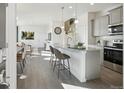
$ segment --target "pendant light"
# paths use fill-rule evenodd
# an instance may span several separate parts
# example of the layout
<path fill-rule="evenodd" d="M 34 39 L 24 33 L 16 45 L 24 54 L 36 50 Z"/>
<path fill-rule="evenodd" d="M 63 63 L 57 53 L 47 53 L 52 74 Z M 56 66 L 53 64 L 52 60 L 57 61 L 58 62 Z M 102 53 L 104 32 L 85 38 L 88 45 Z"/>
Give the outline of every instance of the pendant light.
<path fill-rule="evenodd" d="M 77 13 L 77 4 L 75 4 L 75 24 L 77 24 L 79 22 L 77 16 L 78 16 Z"/>
<path fill-rule="evenodd" d="M 64 29 L 64 21 L 63 17 L 64 7 L 61 7 L 62 13 L 61 24 L 62 25 L 61 28 Z"/>

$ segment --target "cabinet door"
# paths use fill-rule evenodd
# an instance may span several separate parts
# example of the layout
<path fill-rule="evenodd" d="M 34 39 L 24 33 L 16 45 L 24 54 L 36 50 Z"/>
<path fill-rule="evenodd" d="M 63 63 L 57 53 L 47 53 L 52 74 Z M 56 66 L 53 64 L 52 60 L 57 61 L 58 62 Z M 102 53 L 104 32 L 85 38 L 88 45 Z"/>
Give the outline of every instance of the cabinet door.
<path fill-rule="evenodd" d="M 120 8 L 118 8 L 110 11 L 110 25 L 118 24 L 122 22 L 122 18 L 121 18 L 123 13 L 122 12 L 122 7 Z"/>
<path fill-rule="evenodd" d="M 121 14 L 120 15 L 121 20 L 120 20 L 122 24 L 123 22 L 123 7 L 121 7 L 120 9 L 121 13 L 120 11 Z"/>
<path fill-rule="evenodd" d="M 100 18 L 98 18 L 94 20 L 94 36 L 100 36 Z"/>
<path fill-rule="evenodd" d="M 102 16 L 100 19 L 100 36 L 104 36 L 108 34 L 108 16 L 106 15 L 107 16 Z"/>
<path fill-rule="evenodd" d="M 0 7 L 0 48 L 5 48 L 6 42 L 5 44 L 6 39 L 5 41 L 6 36 L 5 38 L 6 32 L 5 34 L 6 30 L 6 8 L 5 4 L 1 4 Z"/>

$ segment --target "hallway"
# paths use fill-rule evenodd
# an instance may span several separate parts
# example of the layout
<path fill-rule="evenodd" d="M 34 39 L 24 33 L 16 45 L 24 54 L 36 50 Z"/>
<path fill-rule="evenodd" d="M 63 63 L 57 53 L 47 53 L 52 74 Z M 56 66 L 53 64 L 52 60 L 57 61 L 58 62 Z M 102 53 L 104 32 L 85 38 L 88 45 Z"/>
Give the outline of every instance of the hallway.
<path fill-rule="evenodd" d="M 73 75 L 69 76 L 68 72 L 64 71 L 66 72 L 61 72 L 59 80 L 57 77 L 57 70 L 54 72 L 53 72 L 51 64 L 49 62 L 50 56 L 50 52 L 46 51 L 44 51 L 41 49 L 33 49 L 32 56 L 27 58 L 27 62 L 26 66 L 24 70 L 24 75 L 28 76 L 27 77 L 26 79 L 19 79 L 18 77 L 17 83 L 18 81 L 17 88 L 20 89 L 74 89 L 81 88 L 88 89 L 86 88 L 93 89 L 100 89 L 113 88 L 99 79 L 95 80 L 87 81 L 87 83 L 80 83 Z"/>

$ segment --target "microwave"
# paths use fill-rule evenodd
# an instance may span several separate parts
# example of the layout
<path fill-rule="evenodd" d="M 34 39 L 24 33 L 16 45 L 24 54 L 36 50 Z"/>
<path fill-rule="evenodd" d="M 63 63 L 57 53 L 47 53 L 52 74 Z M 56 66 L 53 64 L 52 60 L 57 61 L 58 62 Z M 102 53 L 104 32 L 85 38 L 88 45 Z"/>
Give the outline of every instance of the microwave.
<path fill-rule="evenodd" d="M 122 35 L 123 33 L 123 25 L 121 24 L 119 25 L 109 26 L 108 30 L 108 34 L 111 35 Z"/>

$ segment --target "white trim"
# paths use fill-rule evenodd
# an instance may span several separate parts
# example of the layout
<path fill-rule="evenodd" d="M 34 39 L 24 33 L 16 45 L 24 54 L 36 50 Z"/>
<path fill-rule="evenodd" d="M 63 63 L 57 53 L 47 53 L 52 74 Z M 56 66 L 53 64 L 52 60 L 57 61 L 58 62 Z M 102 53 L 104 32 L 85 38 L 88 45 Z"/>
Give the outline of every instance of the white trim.
<path fill-rule="evenodd" d="M 9 3 L 7 8 L 6 23 L 6 30 L 7 44 L 7 58 L 6 67 L 7 77 L 9 77 L 11 78 L 8 78 L 8 82 L 10 83 L 10 88 L 12 89 L 16 89 L 16 80 L 17 82 L 16 75 L 17 77 L 16 73 L 17 75 L 16 66 L 16 4 L 10 3 Z"/>

